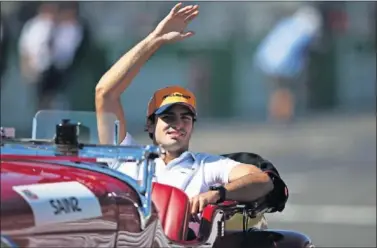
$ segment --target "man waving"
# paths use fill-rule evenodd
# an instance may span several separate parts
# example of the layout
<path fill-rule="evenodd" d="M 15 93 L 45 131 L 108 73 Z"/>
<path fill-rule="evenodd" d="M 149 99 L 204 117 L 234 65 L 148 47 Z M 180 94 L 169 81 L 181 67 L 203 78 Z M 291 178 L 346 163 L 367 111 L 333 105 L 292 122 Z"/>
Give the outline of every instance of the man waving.
<path fill-rule="evenodd" d="M 241 163 L 222 156 L 189 151 L 189 144 L 194 127 L 194 123 L 197 119 L 196 99 L 193 93 L 188 90 L 177 85 L 173 85 L 157 90 L 153 95 L 147 106 L 146 129 L 154 144 L 161 146 L 166 151 L 166 155 L 156 160 L 156 181 L 182 189 L 191 199 L 191 210 L 192 214 L 200 213 L 207 204 L 217 203 L 225 200 L 246 201 L 253 201 L 268 194 L 274 188 L 270 176 L 254 165 Z M 169 43 L 181 41 L 193 36 L 194 32 L 186 30 L 187 26 L 199 13 L 199 5 L 191 5 L 184 7 L 179 3 L 172 8 L 170 12 L 147 37 L 140 42 L 118 60 L 103 76 L 96 87 L 96 109 L 98 121 L 98 128 L 100 143 L 109 143 L 113 135 L 107 131 L 111 123 L 106 118 L 106 113 L 114 113 L 120 122 L 120 136 L 122 145 L 131 145 L 137 143 L 127 131 L 127 124 L 120 100 L 121 94 L 125 91 L 146 61 L 162 46 Z M 113 168 L 139 179 L 140 174 L 135 176 L 136 163 L 121 163 Z"/>

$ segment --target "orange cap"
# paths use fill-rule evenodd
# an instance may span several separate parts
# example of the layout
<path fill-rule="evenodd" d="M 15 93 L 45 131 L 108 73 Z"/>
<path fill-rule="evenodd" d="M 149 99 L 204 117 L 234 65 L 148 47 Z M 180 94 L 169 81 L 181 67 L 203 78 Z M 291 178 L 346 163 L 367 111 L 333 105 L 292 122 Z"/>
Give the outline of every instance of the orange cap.
<path fill-rule="evenodd" d="M 156 91 L 150 100 L 148 104 L 147 117 L 149 117 L 153 114 L 160 114 L 166 110 L 174 104 L 182 104 L 190 108 L 190 109 L 196 116 L 196 99 L 194 94 L 190 91 L 180 86 L 168 86 L 170 87 L 163 88 Z"/>

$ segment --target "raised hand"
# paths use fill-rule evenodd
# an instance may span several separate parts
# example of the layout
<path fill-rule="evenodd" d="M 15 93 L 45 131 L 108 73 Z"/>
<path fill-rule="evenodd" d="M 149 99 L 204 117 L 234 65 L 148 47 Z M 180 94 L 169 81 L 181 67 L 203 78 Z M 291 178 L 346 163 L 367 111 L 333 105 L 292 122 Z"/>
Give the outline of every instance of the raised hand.
<path fill-rule="evenodd" d="M 179 41 L 185 39 L 194 35 L 194 31 L 185 31 L 187 26 L 199 13 L 199 5 L 190 5 L 183 8 L 182 3 L 178 3 L 172 8 L 170 12 L 157 26 L 153 32 L 154 35 L 165 42 L 169 43 Z"/>

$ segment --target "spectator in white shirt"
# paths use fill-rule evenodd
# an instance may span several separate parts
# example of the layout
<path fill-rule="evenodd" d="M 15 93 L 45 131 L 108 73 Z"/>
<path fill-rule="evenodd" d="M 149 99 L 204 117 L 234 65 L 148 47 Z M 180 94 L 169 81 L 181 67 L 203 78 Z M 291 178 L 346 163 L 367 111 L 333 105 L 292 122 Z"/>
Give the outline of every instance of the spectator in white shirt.
<path fill-rule="evenodd" d="M 73 65 L 74 60 L 82 43 L 84 31 L 81 23 L 78 19 L 77 12 L 77 4 L 70 2 L 57 4 L 53 2 L 47 2 L 40 5 L 36 16 L 27 21 L 22 30 L 19 42 L 19 49 L 22 75 L 29 84 L 34 84 L 37 89 L 38 109 L 52 108 L 57 101 L 57 98 L 63 96 L 61 92 L 65 84 L 67 74 Z"/>

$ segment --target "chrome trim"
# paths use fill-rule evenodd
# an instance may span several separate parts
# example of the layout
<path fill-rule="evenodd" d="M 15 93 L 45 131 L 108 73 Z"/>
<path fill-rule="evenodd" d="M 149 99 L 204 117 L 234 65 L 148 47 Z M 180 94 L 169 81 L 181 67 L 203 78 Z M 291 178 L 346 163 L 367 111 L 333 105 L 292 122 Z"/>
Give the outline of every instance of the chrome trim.
<path fill-rule="evenodd" d="M 36 139 L 37 127 L 37 120 L 35 116 L 34 115 L 32 122 L 32 137 L 30 138 L 35 139 Z"/>
<path fill-rule="evenodd" d="M 1 248 L 18 248 L 18 247 L 11 239 L 4 235 L 1 235 Z"/>
<path fill-rule="evenodd" d="M 114 131 L 113 135 L 114 135 L 113 139 L 114 141 L 114 145 L 116 145 L 120 144 L 119 135 L 119 127 L 120 123 L 119 120 L 116 120 L 114 123 Z"/>

